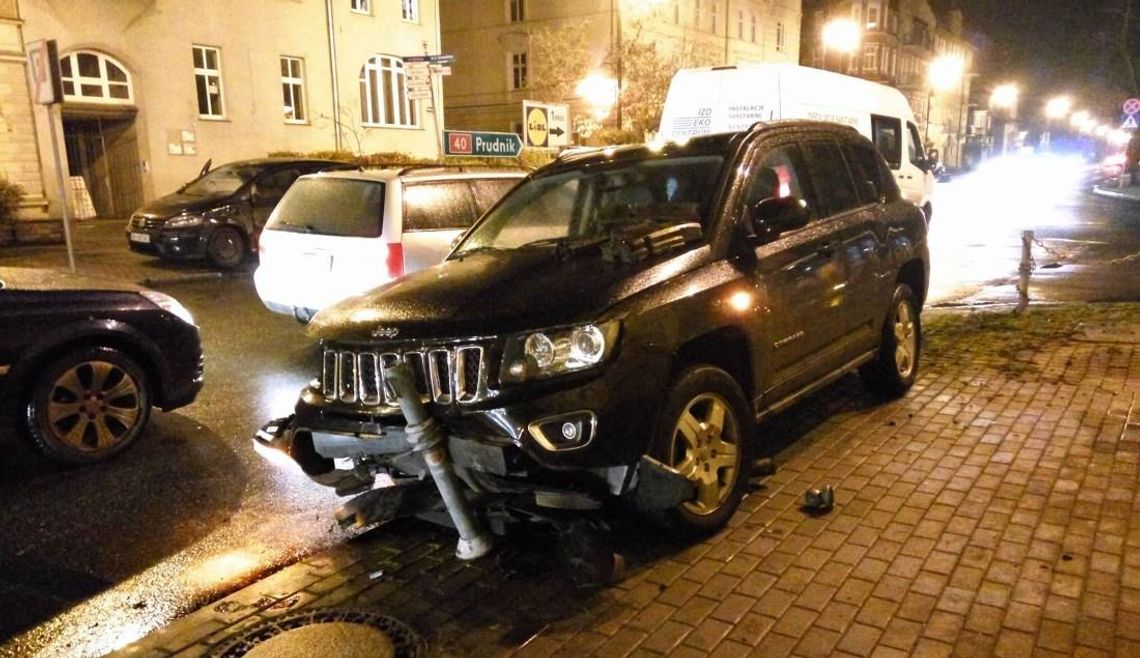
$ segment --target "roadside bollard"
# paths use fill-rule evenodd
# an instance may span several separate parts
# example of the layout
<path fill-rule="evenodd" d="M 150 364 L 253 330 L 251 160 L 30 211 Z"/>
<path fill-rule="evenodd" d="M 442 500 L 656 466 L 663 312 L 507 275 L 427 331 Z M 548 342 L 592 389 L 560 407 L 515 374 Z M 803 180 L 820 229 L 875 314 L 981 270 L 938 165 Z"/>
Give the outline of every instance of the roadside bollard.
<path fill-rule="evenodd" d="M 493 546 L 492 536 L 480 526 L 463 492 L 462 486 L 446 450 L 446 436 L 443 428 L 435 418 L 431 416 L 423 404 L 415 387 L 412 374 L 407 364 L 401 362 L 383 369 L 383 378 L 396 395 L 407 424 L 407 439 L 415 451 L 421 454 L 440 493 L 447 511 L 460 535 L 455 555 L 462 560 L 474 560 L 486 554 Z"/>
<path fill-rule="evenodd" d="M 1030 230 L 1026 230 L 1021 233 L 1022 243 L 1022 254 L 1019 266 L 1019 280 L 1018 289 L 1019 295 L 1018 312 L 1023 312 L 1027 307 L 1029 300 L 1028 291 L 1029 279 L 1033 268 L 1032 259 L 1032 244 L 1034 241 L 1034 231 Z"/>

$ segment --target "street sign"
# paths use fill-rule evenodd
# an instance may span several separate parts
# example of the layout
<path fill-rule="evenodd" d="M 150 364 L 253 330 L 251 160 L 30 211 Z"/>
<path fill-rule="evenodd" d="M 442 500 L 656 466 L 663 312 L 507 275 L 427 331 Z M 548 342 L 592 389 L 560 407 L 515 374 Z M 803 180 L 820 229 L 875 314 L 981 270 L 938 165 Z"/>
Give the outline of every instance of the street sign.
<path fill-rule="evenodd" d="M 550 104 L 524 100 L 523 105 L 524 134 L 527 146 L 546 148 L 556 148 L 567 145 L 569 141 L 569 133 L 568 106 L 564 104 Z"/>
<path fill-rule="evenodd" d="M 1123 114 L 1132 115 L 1140 114 L 1140 98 L 1130 98 L 1123 102 Z"/>
<path fill-rule="evenodd" d="M 445 155 L 466 155 L 480 157 L 517 157 L 521 152 L 523 144 L 518 134 L 512 133 L 461 131 L 445 130 Z"/>
<path fill-rule="evenodd" d="M 1122 117 L 1121 129 L 1126 130 L 1136 130 L 1140 125 L 1137 120 L 1136 115 L 1132 114 L 1127 114 Z"/>

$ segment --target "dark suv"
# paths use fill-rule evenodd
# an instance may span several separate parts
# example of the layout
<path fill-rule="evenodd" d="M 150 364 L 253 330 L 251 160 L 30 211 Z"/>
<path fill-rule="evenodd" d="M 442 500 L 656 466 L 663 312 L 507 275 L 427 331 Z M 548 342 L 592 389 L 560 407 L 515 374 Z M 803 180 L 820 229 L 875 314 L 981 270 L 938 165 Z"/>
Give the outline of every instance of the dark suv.
<path fill-rule="evenodd" d="M 528 177 L 475 225 L 442 263 L 325 309 L 308 327 L 323 344 L 323 371 L 301 394 L 294 415 L 263 428 L 260 443 L 286 450 L 313 479 L 346 494 L 367 490 L 368 504 L 349 502 L 340 518 L 366 524 L 423 508 L 411 494 L 380 499 L 376 491 L 415 485 L 442 464 L 457 476 L 463 495 L 445 500 L 477 509 L 482 518 L 554 515 L 555 510 L 599 508 L 608 498 L 623 497 L 647 516 L 678 531 L 705 532 L 723 525 L 741 500 L 756 445 L 755 422 L 855 368 L 872 391 L 885 397 L 903 395 L 916 378 L 921 344 L 919 318 L 928 283 L 926 228 L 921 211 L 901 199 L 891 173 L 873 145 L 851 128 L 818 122 L 776 122 L 738 133 L 703 136 L 681 143 L 573 152 Z M 409 441 L 421 451 L 426 425 L 441 425 L 446 453 L 409 454 Z M 419 395 L 397 396 L 399 390 L 396 363 L 405 363 Z M 430 422 L 407 412 L 421 401 Z"/>
<path fill-rule="evenodd" d="M 247 253 L 256 252 L 258 237 L 269 215 L 283 195 L 299 176 L 328 170 L 360 169 L 358 165 L 330 160 L 276 157 L 232 162 L 208 171 L 175 192 L 146 204 L 133 213 L 126 229 L 126 236 L 131 250 L 172 259 L 207 259 L 216 267 L 229 269 L 238 266 Z"/>

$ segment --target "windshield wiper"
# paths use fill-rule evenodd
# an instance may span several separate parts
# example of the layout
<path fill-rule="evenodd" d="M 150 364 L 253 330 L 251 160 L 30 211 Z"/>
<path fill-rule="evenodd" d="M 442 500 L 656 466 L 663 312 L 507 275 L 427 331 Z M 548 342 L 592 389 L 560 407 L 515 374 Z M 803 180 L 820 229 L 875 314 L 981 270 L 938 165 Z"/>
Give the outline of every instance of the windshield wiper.
<path fill-rule="evenodd" d="M 483 245 L 479 246 L 473 247 L 454 253 L 452 257 L 461 258 L 477 253 L 488 251 L 502 251 L 503 248 L 490 245 Z"/>
<path fill-rule="evenodd" d="M 604 236 L 582 236 L 576 237 L 564 236 L 562 237 L 541 239 L 523 244 L 519 248 L 534 248 L 553 247 L 555 252 L 555 256 L 560 258 L 582 249 L 597 245 L 608 239 Z"/>

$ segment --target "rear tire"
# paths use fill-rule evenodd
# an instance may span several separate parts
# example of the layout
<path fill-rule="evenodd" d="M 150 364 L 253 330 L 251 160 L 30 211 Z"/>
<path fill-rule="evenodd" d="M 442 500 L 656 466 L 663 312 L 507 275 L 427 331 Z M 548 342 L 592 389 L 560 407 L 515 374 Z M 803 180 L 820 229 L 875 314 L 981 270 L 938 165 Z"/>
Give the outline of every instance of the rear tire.
<path fill-rule="evenodd" d="M 151 407 L 150 385 L 142 368 L 132 359 L 118 350 L 102 347 L 90 347 L 70 352 L 52 362 L 40 371 L 31 386 L 25 409 L 26 428 L 35 447 L 48 457 L 57 461 L 75 465 L 102 461 L 118 454 L 138 440 L 148 420 Z"/>
<path fill-rule="evenodd" d="M 751 464 L 754 451 L 754 423 L 747 400 L 735 379 L 725 371 L 709 365 L 698 365 L 685 370 L 673 383 L 658 423 L 650 455 L 667 466 L 681 472 L 695 486 L 696 492 L 692 499 L 668 509 L 648 509 L 639 504 L 641 514 L 664 529 L 692 536 L 707 534 L 720 528 L 728 521 L 742 500 L 749 477 L 747 466 Z"/>
<path fill-rule="evenodd" d="M 217 267 L 223 269 L 231 269 L 238 266 L 243 260 L 245 253 L 245 241 L 241 233 L 236 229 L 230 226 L 220 226 L 214 230 L 208 240 L 206 250 L 208 259 Z"/>
<path fill-rule="evenodd" d="M 874 395 L 885 398 L 897 398 L 906 393 L 916 380 L 921 353 L 921 322 L 917 300 L 911 288 L 905 284 L 898 284 L 895 289 L 888 315 L 883 325 L 878 352 L 875 358 L 860 368 L 859 373 L 865 385 Z"/>

